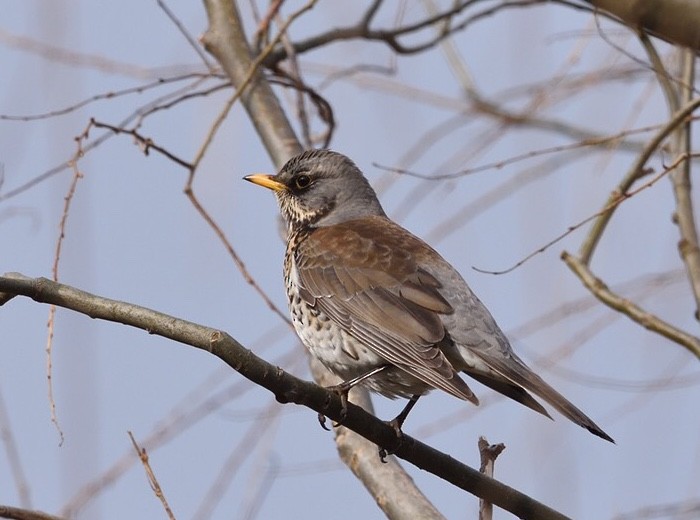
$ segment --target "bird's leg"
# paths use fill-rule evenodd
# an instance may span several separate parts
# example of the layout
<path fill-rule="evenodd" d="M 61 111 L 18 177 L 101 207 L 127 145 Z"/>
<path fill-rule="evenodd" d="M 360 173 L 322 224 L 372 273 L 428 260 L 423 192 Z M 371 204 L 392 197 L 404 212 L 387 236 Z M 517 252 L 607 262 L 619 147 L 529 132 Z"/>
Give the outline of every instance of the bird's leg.
<path fill-rule="evenodd" d="M 394 428 L 398 436 L 402 435 L 402 431 L 401 429 L 408 415 L 413 408 L 417 402 L 421 395 L 416 394 L 411 397 L 403 409 L 395 418 L 387 423 Z"/>
<path fill-rule="evenodd" d="M 379 449 L 379 457 L 382 462 L 386 462 L 386 457 L 396 452 L 401 445 L 403 438 L 402 426 L 408 415 L 415 405 L 420 397 L 421 396 L 415 393 L 409 400 L 400 413 L 393 419 L 386 423 L 395 430 L 397 438 L 397 443 L 395 447 L 389 451 L 381 447 Z"/>
<path fill-rule="evenodd" d="M 341 399 L 342 407 L 340 420 L 334 424 L 335 427 L 340 426 L 342 423 L 347 413 L 348 393 L 352 388 L 369 378 L 381 372 L 391 365 L 381 365 L 370 370 L 358 376 L 351 379 L 332 386 L 326 387 L 326 389 L 335 392 Z M 319 422 L 324 429 L 331 431 L 326 426 L 326 417 L 319 412 L 318 417 Z"/>

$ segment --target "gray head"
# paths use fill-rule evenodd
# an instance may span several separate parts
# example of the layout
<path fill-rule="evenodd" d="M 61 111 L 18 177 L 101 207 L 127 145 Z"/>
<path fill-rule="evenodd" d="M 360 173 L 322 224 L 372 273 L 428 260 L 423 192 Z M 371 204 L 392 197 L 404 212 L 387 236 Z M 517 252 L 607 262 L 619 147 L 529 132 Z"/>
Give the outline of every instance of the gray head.
<path fill-rule="evenodd" d="M 284 219 L 292 227 L 312 226 L 317 227 L 326 226 L 373 215 L 385 215 L 373 189 L 357 166 L 347 156 L 328 150 L 310 150 L 291 158 L 282 168 L 279 173 L 273 176 L 261 174 L 248 175 L 245 179 L 261 186 L 274 190 Z"/>

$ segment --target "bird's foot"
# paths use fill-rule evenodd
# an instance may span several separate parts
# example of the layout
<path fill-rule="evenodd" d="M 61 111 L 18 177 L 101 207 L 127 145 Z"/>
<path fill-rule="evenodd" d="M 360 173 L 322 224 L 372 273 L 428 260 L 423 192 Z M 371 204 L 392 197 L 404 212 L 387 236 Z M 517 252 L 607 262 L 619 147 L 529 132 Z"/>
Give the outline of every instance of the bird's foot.
<path fill-rule="evenodd" d="M 372 368 L 368 371 L 363 373 L 356 377 L 332 386 L 326 387 L 326 389 L 335 393 L 341 398 L 342 407 L 340 420 L 334 423 L 333 426 L 336 427 L 342 425 L 347 413 L 348 397 L 349 391 L 355 386 L 361 383 L 367 379 L 387 369 L 390 365 L 387 364 Z M 319 421 L 322 427 L 328 431 L 330 431 L 326 424 L 326 417 L 322 414 L 319 413 Z M 331 402 L 326 402 L 327 407 Z"/>
<path fill-rule="evenodd" d="M 378 454 L 382 463 L 386 463 L 386 457 L 393 454 L 397 452 L 402 445 L 404 441 L 404 436 L 403 432 L 401 428 L 403 422 L 399 416 L 389 421 L 384 422 L 389 426 L 393 428 L 396 434 L 396 443 L 393 447 L 388 449 L 383 447 L 378 447 Z"/>
<path fill-rule="evenodd" d="M 345 382 L 334 386 L 326 387 L 326 389 L 335 393 L 341 398 L 341 415 L 339 420 L 332 423 L 333 427 L 341 426 L 347 414 L 348 404 L 348 393 L 352 386 Z M 328 431 L 332 430 L 326 426 L 326 416 L 319 412 L 318 419 L 322 428 Z"/>
<path fill-rule="evenodd" d="M 386 457 L 395 453 L 402 446 L 404 439 L 404 435 L 402 431 L 402 427 L 408 415 L 413 408 L 420 397 L 420 395 L 413 395 L 399 414 L 393 419 L 385 423 L 392 427 L 396 433 L 397 443 L 392 449 L 388 450 L 384 448 L 379 447 L 379 454 L 380 460 L 384 463 L 386 463 Z"/>

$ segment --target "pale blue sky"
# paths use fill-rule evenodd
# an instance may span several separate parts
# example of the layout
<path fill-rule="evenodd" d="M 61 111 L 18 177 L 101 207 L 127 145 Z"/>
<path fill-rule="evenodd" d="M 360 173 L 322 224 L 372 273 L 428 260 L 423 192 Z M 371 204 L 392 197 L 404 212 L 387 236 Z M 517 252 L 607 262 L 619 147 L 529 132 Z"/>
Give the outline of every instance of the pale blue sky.
<path fill-rule="evenodd" d="M 133 456 L 127 430 L 141 441 L 180 411 L 201 413 L 200 402 L 221 391 L 223 403 L 188 427 L 165 428 L 166 444 L 149 449 L 154 470 L 178 519 L 197 517 L 225 461 L 240 450 L 247 455 L 210 518 L 250 518 L 258 502 L 257 518 L 379 518 L 380 512 L 355 478 L 338 463 L 332 436 L 319 428 L 314 411 L 281 404 L 208 354 L 114 324 L 99 322 L 59 309 L 56 316 L 53 363 L 57 414 L 66 438 L 63 447 L 49 417 L 45 361 L 47 307 L 19 297 L 0 309 L 0 388 L 34 507 L 58 515 L 80 489 L 125 455 Z M 611 446 L 556 415 L 553 423 L 473 383 L 485 406 L 477 408 L 436 392 L 419 402 L 404 430 L 471 465 L 478 466 L 478 435 L 508 446 L 495 467 L 498 479 L 575 518 L 608 518 L 643 505 L 696 499 L 700 471 L 697 361 L 680 348 L 594 303 L 579 313 L 513 339 L 515 349 L 547 379 L 600 424 L 618 443 Z M 413 232 L 430 240 L 464 275 L 507 333 L 579 298 L 588 305 L 587 293 L 559 259 L 561 249 L 576 250 L 584 234 L 576 233 L 509 275 L 491 277 L 470 268 L 504 269 L 582 219 L 596 212 L 634 158 L 630 153 L 605 154 L 592 151 L 490 205 L 441 235 L 440 225 L 531 168 L 547 168 L 542 157 L 437 185 L 384 172 L 373 165 L 401 165 L 430 129 L 456 115 L 463 99 L 441 49 L 424 55 L 399 58 L 394 76 L 362 75 L 332 83 L 321 92 L 333 106 L 338 127 L 331 147 L 352 157 L 378 188 L 386 210 Z M 244 280 L 218 240 L 182 194 L 187 172 L 153 152 L 146 158 L 127 136 L 116 136 L 78 162 L 82 174 L 68 222 L 60 267 L 60 280 L 90 292 L 139 304 L 225 330 L 254 351 L 300 376 L 309 377 L 301 346 Z M 92 96 L 143 84 L 202 63 L 155 2 L 10 1 L 5 6 L 0 24 L 0 115 L 30 115 L 63 108 Z M 632 61 L 600 40 L 590 16 L 552 5 L 489 17 L 454 40 L 484 96 L 503 98 L 508 89 L 541 81 L 563 71 L 569 76 L 599 68 L 602 78 Z M 235 107 L 197 174 L 195 190 L 267 294 L 283 309 L 282 255 L 273 196 L 240 180 L 244 174 L 273 168 L 242 109 Z M 646 274 L 679 270 L 670 186 L 665 179 L 620 208 L 592 266 L 612 286 Z M 0 121 L 0 161 L 5 166 L 0 196 L 70 158 L 90 117 L 116 125 L 138 107 L 175 87 L 90 104 L 65 116 L 29 122 Z M 72 174 L 67 170 L 16 197 L 0 202 L 0 270 L 50 277 L 60 215 Z M 451 172 L 574 141 L 545 131 L 506 131 L 490 120 L 467 114 L 462 125 L 406 167 L 426 174 Z M 591 86 L 573 100 L 552 104 L 539 114 L 607 133 L 663 121 L 666 107 L 647 76 Z M 148 118 L 141 131 L 182 157 L 191 160 L 230 92 L 224 91 Z M 160 518 L 164 513 L 148 486 L 141 466 L 135 461 L 121 478 L 80 512 L 79 519 Z M 303 57 L 308 83 L 318 87 L 331 71 L 359 63 L 388 66 L 392 57 L 384 46 L 346 42 Z M 693 333 L 692 300 L 680 274 L 658 287 L 634 285 L 624 293 Z M 475 518 L 477 500 L 428 474 L 409 468 L 416 480 L 447 518 Z M 345 23 L 352 16 L 322 2 L 295 28 L 294 37 Z M 207 28 L 202 3 L 176 0 L 167 3 L 195 37 Z M 21 505 L 4 447 L 0 451 L 0 504 Z M 622 390 L 611 383 L 653 380 L 685 376 L 691 383 L 645 392 Z M 95 65 L 35 50 L 25 38 L 104 59 Z M 375 398 L 378 416 L 392 418 L 402 403 Z M 628 33 L 607 25 L 615 40 L 642 56 Z M 507 107 L 524 108 L 529 98 L 510 93 Z M 537 362 L 571 346 L 552 368 Z M 252 426 L 257 445 L 241 445 Z M 431 98 L 404 90 L 409 86 L 431 93 Z M 388 26 L 395 15 L 388 11 L 379 18 Z M 552 102 L 549 86 L 540 101 Z M 270 422 L 253 423 L 259 412 Z M 277 476 L 259 489 L 259 481 Z"/>

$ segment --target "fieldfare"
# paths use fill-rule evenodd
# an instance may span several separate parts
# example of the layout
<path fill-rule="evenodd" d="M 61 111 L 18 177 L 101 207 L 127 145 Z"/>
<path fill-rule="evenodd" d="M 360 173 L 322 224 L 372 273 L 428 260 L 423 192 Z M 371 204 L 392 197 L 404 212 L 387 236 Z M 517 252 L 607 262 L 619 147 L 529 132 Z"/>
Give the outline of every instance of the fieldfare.
<path fill-rule="evenodd" d="M 458 373 L 463 372 L 492 389 L 550 418 L 546 410 L 529 392 L 542 398 L 567 418 L 603 439 L 614 442 L 601 428 L 530 369 L 513 351 L 507 339 L 489 312 L 457 271 L 430 246 L 387 217 L 372 187 L 355 164 L 343 155 L 329 150 L 312 150 L 291 158 L 276 175 L 253 174 L 244 179 L 274 191 L 288 229 L 284 273 L 287 297 L 295 330 L 310 353 L 346 382 L 335 388 L 346 391 L 358 382 L 385 396 L 411 398 L 394 423 L 398 433 L 405 417 L 420 396 L 435 388 L 477 405 L 478 399 Z"/>

